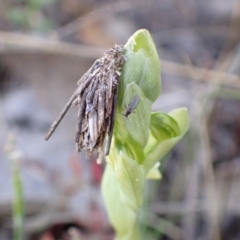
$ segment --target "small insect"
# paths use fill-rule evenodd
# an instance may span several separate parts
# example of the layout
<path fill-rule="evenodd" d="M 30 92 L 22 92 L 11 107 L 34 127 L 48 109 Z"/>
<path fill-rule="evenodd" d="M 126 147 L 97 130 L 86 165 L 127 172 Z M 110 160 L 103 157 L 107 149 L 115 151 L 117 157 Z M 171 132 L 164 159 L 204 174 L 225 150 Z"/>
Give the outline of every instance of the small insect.
<path fill-rule="evenodd" d="M 126 108 L 127 108 L 125 114 L 122 114 L 126 117 L 127 117 L 132 113 L 134 109 L 136 109 L 137 106 L 140 100 L 139 96 L 135 95 L 134 98 L 133 96 L 130 102 Z"/>

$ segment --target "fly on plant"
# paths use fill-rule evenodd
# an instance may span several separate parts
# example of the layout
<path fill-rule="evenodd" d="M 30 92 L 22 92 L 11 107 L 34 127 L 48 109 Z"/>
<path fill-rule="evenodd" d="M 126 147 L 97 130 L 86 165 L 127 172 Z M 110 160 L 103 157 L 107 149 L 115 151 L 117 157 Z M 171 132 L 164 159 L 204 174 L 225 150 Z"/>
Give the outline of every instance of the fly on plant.
<path fill-rule="evenodd" d="M 136 108 L 140 100 L 139 96 L 135 95 L 131 100 L 127 107 L 125 114 L 122 114 L 126 117 L 128 117 Z"/>
<path fill-rule="evenodd" d="M 65 115 L 72 105 L 78 105 L 78 118 L 75 139 L 77 152 L 79 152 L 83 149 L 86 150 L 88 158 L 94 150 L 98 150 L 100 161 L 103 157 L 104 141 L 106 136 L 108 133 L 108 140 L 106 150 L 106 155 L 109 154 L 114 124 L 117 97 L 119 81 L 123 65 L 126 59 L 123 46 L 114 45 L 116 46 L 108 50 L 103 57 L 95 61 L 91 68 L 88 70 L 78 82 L 78 87 L 65 106 L 58 117 L 52 125 L 45 139 L 48 140 L 51 136 Z"/>

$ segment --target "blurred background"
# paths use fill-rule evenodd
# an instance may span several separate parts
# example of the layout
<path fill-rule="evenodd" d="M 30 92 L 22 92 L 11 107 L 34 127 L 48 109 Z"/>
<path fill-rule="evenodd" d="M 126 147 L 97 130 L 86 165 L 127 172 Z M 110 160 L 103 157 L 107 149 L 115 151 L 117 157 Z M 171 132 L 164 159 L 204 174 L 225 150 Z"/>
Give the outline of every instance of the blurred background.
<path fill-rule="evenodd" d="M 12 210 L 11 201 L 13 197 L 12 179 L 14 179 L 12 158 L 14 154 L 6 154 L 4 150 L 9 134 L 15 138 L 16 142 L 11 144 L 12 152 L 17 154 L 22 175 L 25 206 L 24 240 L 51 240 L 55 239 L 68 240 L 113 240 L 114 234 L 106 214 L 100 190 L 100 184 L 104 166 L 96 164 L 95 159 L 86 160 L 84 153 L 76 154 L 74 140 L 76 120 L 76 109 L 71 109 L 49 141 L 45 142 L 44 137 L 50 126 L 75 89 L 77 81 L 88 69 L 96 58 L 101 57 L 104 52 L 115 44 L 124 44 L 135 31 L 142 28 L 148 29 L 152 35 L 161 60 L 162 75 L 162 94 L 153 106 L 153 110 L 167 112 L 178 107 L 187 107 L 190 115 L 190 129 L 184 138 L 161 162 L 162 181 L 148 181 L 146 200 L 150 212 L 143 223 L 149 233 L 149 239 L 174 240 L 182 239 L 187 240 L 240 240 L 240 62 L 240 0 L 150 0 L 146 1 L 48 0 L 0 0 L 0 198 L 0 240 L 12 240 Z"/>

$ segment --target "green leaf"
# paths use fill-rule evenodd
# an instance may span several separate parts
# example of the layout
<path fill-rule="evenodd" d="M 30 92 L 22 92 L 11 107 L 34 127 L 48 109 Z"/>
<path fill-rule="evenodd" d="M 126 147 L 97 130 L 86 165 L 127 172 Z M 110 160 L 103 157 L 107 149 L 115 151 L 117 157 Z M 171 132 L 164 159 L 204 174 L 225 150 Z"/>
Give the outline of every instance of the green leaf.
<path fill-rule="evenodd" d="M 131 37 L 125 46 L 125 53 L 128 61 L 124 64 L 119 86 L 117 109 L 118 113 L 115 122 L 114 134 L 116 138 L 116 142 L 120 141 L 122 145 L 127 145 L 131 146 L 130 150 L 132 153 L 134 161 L 135 160 L 140 164 L 143 162 L 144 158 L 143 150 L 148 141 L 149 133 L 148 127 L 150 122 L 151 107 L 152 103 L 158 96 L 160 92 L 160 69 L 158 55 L 152 39 L 148 31 L 144 30 L 139 30 Z M 137 95 L 140 100 L 134 112 L 130 114 L 128 118 L 121 116 L 126 110 L 130 103 L 132 98 Z"/>
<path fill-rule="evenodd" d="M 138 163 L 132 159 L 128 158 L 127 154 L 121 153 L 120 154 L 119 158 L 121 158 L 121 161 L 118 161 L 115 167 L 114 171 L 123 192 L 123 197 L 126 204 L 136 211 L 141 205 L 142 203 L 142 194 L 144 186 L 144 180 L 145 175 L 143 165 L 138 165 Z"/>
<path fill-rule="evenodd" d="M 147 174 L 146 178 L 149 179 L 155 180 L 163 178 L 162 177 L 162 176 L 158 168 L 159 168 L 160 164 L 160 162 L 157 162 Z"/>
<path fill-rule="evenodd" d="M 123 100 L 123 96 L 127 85 L 132 82 L 136 83 L 141 89 L 146 97 L 153 102 L 157 99 L 159 95 L 161 90 L 160 73 L 160 66 L 159 59 L 156 48 L 153 41 L 151 36 L 147 30 L 139 30 L 130 38 L 125 46 L 125 54 L 128 60 L 124 65 L 119 86 L 119 104 L 121 105 Z"/>
<path fill-rule="evenodd" d="M 163 140 L 164 139 L 177 136 L 180 132 L 179 126 L 178 125 L 174 118 L 173 118 L 167 114 L 158 112 L 156 112 L 151 114 L 151 120 L 150 129 L 151 133 L 155 139 L 159 142 Z M 161 132 L 158 130 L 161 129 Z"/>
<path fill-rule="evenodd" d="M 112 224 L 116 232 L 116 240 L 129 240 L 133 239 L 135 240 L 139 239 L 139 229 L 137 223 L 137 213 L 126 204 L 123 198 L 121 191 L 121 187 L 117 178 L 111 167 L 107 166 L 105 170 L 102 182 L 102 192 L 107 209 L 108 214 Z"/>
<path fill-rule="evenodd" d="M 115 120 L 115 129 L 114 133 L 116 138 L 120 141 L 122 145 L 130 145 L 132 150 L 133 155 L 133 159 L 137 161 L 138 163 L 142 163 L 143 159 L 143 150 L 148 141 L 149 133 L 148 127 L 150 122 L 151 106 L 151 101 L 145 97 L 142 91 L 136 83 L 130 83 L 132 84 L 127 84 L 126 89 L 124 93 L 124 99 L 121 106 L 117 110 L 118 113 Z M 139 96 L 139 101 L 136 108 L 133 111 L 128 117 L 124 116 L 125 113 L 131 101 L 134 96 Z"/>
<path fill-rule="evenodd" d="M 149 32 L 145 30 L 140 30 L 133 35 L 125 46 L 127 61 L 124 65 L 120 81 L 114 132 L 109 156 L 106 158 L 108 165 L 105 170 L 102 185 L 103 194 L 110 219 L 116 232 L 116 239 L 121 240 L 136 240 L 140 239 L 138 220 L 140 211 L 142 204 L 146 178 L 155 179 L 159 179 L 161 176 L 158 169 L 158 162 L 183 136 L 188 128 L 188 117 L 186 109 L 178 109 L 173 111 L 168 114 L 162 113 L 151 113 L 151 106 L 153 102 L 158 96 L 160 92 L 160 70 L 157 52 Z M 134 96 L 139 96 L 139 101 L 134 110 L 127 118 L 124 115 Z"/>
<path fill-rule="evenodd" d="M 146 159 L 144 162 L 144 166 L 147 173 L 152 167 L 153 167 L 155 163 L 164 157 L 171 149 L 184 135 L 188 129 L 189 125 L 189 122 L 187 110 L 185 108 L 181 108 L 172 111 L 169 113 L 167 119 L 165 114 L 159 113 L 152 113 L 153 121 L 151 117 L 151 122 L 154 122 L 156 124 L 157 120 L 160 120 L 159 127 L 153 126 L 151 124 L 151 129 L 150 133 L 152 133 L 149 140 L 148 144 L 144 150 Z M 176 127 L 176 123 L 178 124 L 179 132 Z"/>

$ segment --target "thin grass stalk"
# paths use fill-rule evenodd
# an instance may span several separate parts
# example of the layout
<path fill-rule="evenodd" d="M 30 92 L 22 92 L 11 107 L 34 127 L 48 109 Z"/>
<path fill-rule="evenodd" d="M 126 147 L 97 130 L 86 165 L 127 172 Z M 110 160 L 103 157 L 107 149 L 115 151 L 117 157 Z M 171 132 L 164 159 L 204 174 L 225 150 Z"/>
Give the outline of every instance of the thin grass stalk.
<path fill-rule="evenodd" d="M 12 205 L 13 227 L 13 239 L 16 240 L 23 240 L 24 218 L 24 208 L 23 191 L 22 176 L 21 178 L 20 163 L 21 153 L 15 149 L 15 140 L 13 135 L 10 135 L 8 141 L 6 148 L 6 153 L 8 157 L 11 162 L 11 176 L 13 191 Z"/>

